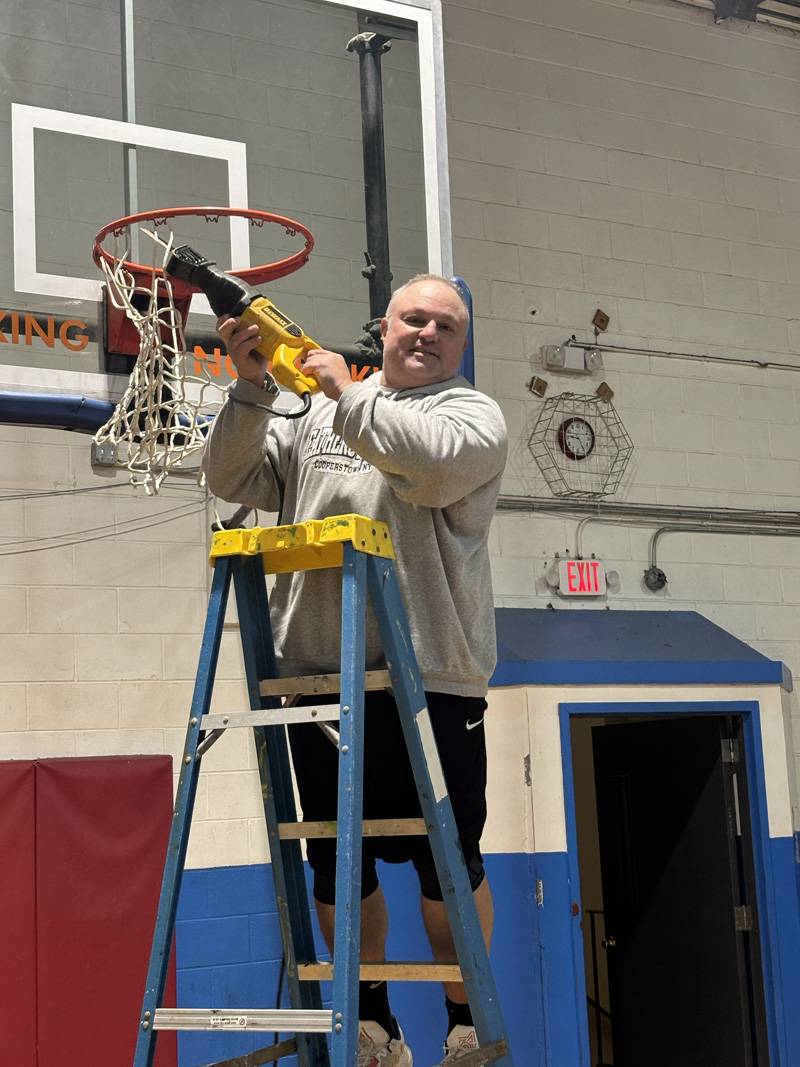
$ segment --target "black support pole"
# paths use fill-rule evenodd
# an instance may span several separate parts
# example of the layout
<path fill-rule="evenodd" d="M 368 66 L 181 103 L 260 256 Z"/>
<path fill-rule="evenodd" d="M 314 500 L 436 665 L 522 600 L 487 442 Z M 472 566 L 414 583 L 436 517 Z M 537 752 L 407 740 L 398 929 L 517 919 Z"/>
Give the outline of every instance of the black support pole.
<path fill-rule="evenodd" d="M 365 255 L 366 265 L 361 273 L 369 280 L 370 316 L 376 319 L 384 314 L 390 298 L 392 276 L 390 268 L 384 137 L 381 56 L 391 45 L 390 39 L 378 33 L 362 32 L 349 41 L 347 49 L 358 54 L 360 75 L 367 248 Z"/>

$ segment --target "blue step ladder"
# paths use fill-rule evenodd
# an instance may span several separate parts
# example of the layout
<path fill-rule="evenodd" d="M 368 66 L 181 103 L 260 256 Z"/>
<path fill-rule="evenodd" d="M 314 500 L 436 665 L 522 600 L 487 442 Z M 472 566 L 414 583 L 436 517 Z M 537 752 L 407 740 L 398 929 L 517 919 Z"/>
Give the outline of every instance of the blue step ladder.
<path fill-rule="evenodd" d="M 513 1067 L 497 995 L 435 743 L 421 679 L 396 578 L 392 544 L 386 524 L 362 516 L 345 515 L 288 526 L 227 530 L 214 534 L 211 553 L 214 572 L 174 810 L 133 1067 L 151 1067 L 159 1030 L 272 1031 L 295 1036 L 256 1053 L 224 1061 L 225 1067 L 249 1067 L 296 1054 L 299 1067 L 355 1067 L 358 1050 L 358 980 L 464 981 L 481 1047 L 459 1060 L 459 1067 L 472 1067 L 491 1062 Z M 230 728 L 247 727 L 254 730 L 269 848 L 285 959 L 290 1009 L 161 1008 L 202 755 Z M 428 833 L 459 963 L 360 963 L 361 834 L 419 834 Z M 265 574 L 328 567 L 342 568 L 341 674 L 277 678 Z M 362 821 L 364 690 L 390 688 L 395 696 L 424 819 Z M 285 726 L 296 722 L 318 722 L 337 742 L 339 753 L 337 826 L 297 822 Z M 316 960 L 300 838 L 333 835 L 337 838 L 336 897 L 333 964 Z M 210 714 L 212 692 L 231 581 L 234 585 L 251 711 L 222 715 Z M 364 671 L 367 591 L 377 619 L 388 671 Z M 299 697 L 338 692 L 340 704 L 291 707 Z M 332 979 L 332 1008 L 323 1008 L 320 979 Z M 338 722 L 338 736 L 329 724 Z"/>

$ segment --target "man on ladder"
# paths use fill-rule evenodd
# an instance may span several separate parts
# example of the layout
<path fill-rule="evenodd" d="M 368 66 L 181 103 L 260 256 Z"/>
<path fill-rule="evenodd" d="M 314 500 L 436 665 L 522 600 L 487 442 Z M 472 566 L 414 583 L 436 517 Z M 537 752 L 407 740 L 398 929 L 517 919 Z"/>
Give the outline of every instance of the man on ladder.
<path fill-rule="evenodd" d="M 493 922 L 492 900 L 479 847 L 486 811 L 485 694 L 496 656 L 494 614 L 487 540 L 507 453 L 507 432 L 499 406 L 456 374 L 467 340 L 468 312 L 456 287 L 442 277 L 420 274 L 394 293 L 382 323 L 384 360 L 382 372 L 355 383 L 341 355 L 318 349 L 307 354 L 301 370 L 318 381 L 321 391 L 306 418 L 291 421 L 270 416 L 275 394 L 265 360 L 257 351 L 258 326 L 241 327 L 236 319 L 221 319 L 217 326 L 239 374 L 207 443 L 204 466 L 210 491 L 229 501 L 279 513 L 284 524 L 332 514 L 357 513 L 387 522 L 397 555 L 397 572 L 435 735 L 481 925 L 488 946 Z M 279 671 L 290 675 L 339 670 L 341 585 L 337 571 L 311 570 L 279 575 L 270 600 Z M 384 960 L 388 918 L 375 867 L 376 859 L 413 862 L 420 878 L 424 922 L 436 960 L 453 960 L 455 951 L 430 848 L 426 837 L 366 838 L 363 845 L 361 959 Z M 392 695 L 381 692 L 365 694 L 364 819 L 418 817 L 418 798 Z M 305 820 L 336 820 L 338 753 L 315 724 L 290 726 L 292 753 Z M 359 1067 L 410 1067 L 413 1059 L 389 1006 L 386 982 L 359 984 Z M 332 950 L 334 922 L 335 840 L 309 840 L 307 857 L 314 872 L 314 895 L 322 933 Z M 443 1065 L 455 1062 L 478 1044 L 463 984 L 445 983 L 447 1022 Z M 384 663 L 374 617 L 369 613 L 366 651 L 368 668 Z"/>

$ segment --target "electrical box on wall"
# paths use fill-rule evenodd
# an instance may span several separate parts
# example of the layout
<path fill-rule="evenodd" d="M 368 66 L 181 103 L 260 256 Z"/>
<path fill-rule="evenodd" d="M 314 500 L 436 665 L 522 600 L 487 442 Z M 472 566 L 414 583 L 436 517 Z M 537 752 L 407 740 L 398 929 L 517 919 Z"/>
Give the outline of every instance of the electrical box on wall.
<path fill-rule="evenodd" d="M 546 369 L 576 372 L 585 372 L 585 361 L 583 349 L 565 344 L 563 345 L 542 345 L 541 352 L 543 365 Z"/>
<path fill-rule="evenodd" d="M 540 351 L 543 367 L 547 370 L 581 374 L 589 374 L 603 369 L 602 354 L 598 348 L 587 348 L 582 345 L 567 342 L 561 345 L 542 345 Z"/>

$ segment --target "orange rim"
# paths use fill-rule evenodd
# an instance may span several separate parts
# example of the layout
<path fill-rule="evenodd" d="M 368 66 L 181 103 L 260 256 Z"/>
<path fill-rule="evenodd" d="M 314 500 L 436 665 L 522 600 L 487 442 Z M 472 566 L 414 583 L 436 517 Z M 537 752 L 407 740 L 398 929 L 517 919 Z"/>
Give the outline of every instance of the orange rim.
<path fill-rule="evenodd" d="M 102 260 L 112 267 L 121 260 L 101 246 L 109 234 L 120 236 L 128 226 L 151 220 L 156 226 L 165 224 L 171 218 L 190 215 L 202 217 L 208 222 L 218 222 L 219 218 L 235 216 L 247 218 L 252 226 L 261 227 L 266 223 L 281 226 L 289 236 L 300 235 L 304 240 L 304 246 L 297 252 L 281 260 L 246 268 L 232 269 L 228 271 L 250 285 L 274 280 L 297 271 L 306 263 L 314 246 L 314 238 L 306 226 L 292 219 L 270 212 L 246 208 L 184 206 L 160 210 L 141 212 L 110 221 L 95 235 L 92 254 L 94 262 L 101 268 Z M 140 264 L 130 260 L 122 260 L 123 266 L 133 274 L 143 274 L 161 277 L 164 273 L 161 268 Z M 185 292 L 199 292 L 197 288 L 181 281 L 180 286 Z"/>

